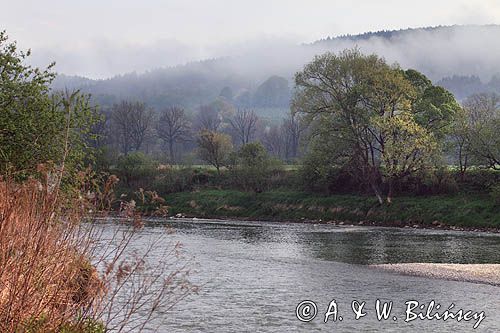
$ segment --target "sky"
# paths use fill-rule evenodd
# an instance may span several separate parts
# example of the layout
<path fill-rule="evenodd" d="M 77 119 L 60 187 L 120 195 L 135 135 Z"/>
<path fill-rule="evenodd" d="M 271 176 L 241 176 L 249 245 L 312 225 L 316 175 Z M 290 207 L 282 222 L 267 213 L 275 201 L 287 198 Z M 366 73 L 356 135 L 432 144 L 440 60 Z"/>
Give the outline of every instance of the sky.
<path fill-rule="evenodd" d="M 39 65 L 55 60 L 59 72 L 96 77 L 104 77 L 134 70 L 141 71 L 156 67 L 169 66 L 206 58 L 237 54 L 252 45 L 260 43 L 298 43 L 309 42 L 330 36 L 414 27 L 461 24 L 487 24 L 500 23 L 500 0 L 331 0 L 191 0 L 88 0 L 84 1 L 68 0 L 0 0 L 0 29 L 5 29 L 11 38 L 18 41 L 20 47 L 33 49 L 34 64 Z"/>

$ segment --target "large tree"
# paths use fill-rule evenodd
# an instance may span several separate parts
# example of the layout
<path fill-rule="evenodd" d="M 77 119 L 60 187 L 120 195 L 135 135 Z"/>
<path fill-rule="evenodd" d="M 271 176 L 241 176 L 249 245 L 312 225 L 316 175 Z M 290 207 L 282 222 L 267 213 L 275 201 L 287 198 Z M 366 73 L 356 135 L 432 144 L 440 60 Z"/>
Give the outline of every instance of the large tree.
<path fill-rule="evenodd" d="M 238 110 L 234 116 L 230 120 L 230 124 L 233 130 L 241 145 L 244 145 L 250 143 L 257 129 L 258 122 L 259 118 L 258 117 L 253 110 L 242 109 L 244 110 Z"/>
<path fill-rule="evenodd" d="M 52 93 L 49 87 L 55 75 L 51 71 L 53 64 L 44 69 L 35 68 L 26 64 L 30 52 L 18 51 L 16 43 L 9 43 L 5 32 L 0 32 L 0 173 L 13 172 L 19 175 L 32 173 L 40 163 L 51 161 L 59 166 L 66 165 L 66 169 L 80 165 L 86 160 L 90 153 L 89 144 L 92 138 L 91 127 L 98 119 L 95 108 L 90 106 L 89 97 L 76 92 Z"/>
<path fill-rule="evenodd" d="M 146 107 L 144 103 L 123 101 L 121 103 L 113 105 L 111 113 L 111 120 L 112 134 L 117 142 L 123 154 L 126 155 L 130 152 L 140 150 L 143 144 L 147 138 L 148 134 L 152 127 L 154 114 L 152 110 Z"/>
<path fill-rule="evenodd" d="M 168 107 L 162 111 L 157 126 L 157 131 L 158 137 L 164 141 L 168 146 L 170 159 L 170 163 L 175 163 L 174 145 L 177 143 L 187 141 L 190 133 L 190 123 L 185 114 L 184 109 L 177 107 Z"/>
<path fill-rule="evenodd" d="M 404 71 L 395 65 L 388 65 L 385 60 L 375 55 L 363 55 L 356 48 L 336 54 L 328 53 L 317 57 L 296 75 L 296 92 L 292 102 L 294 112 L 303 115 L 305 120 L 312 126 L 311 132 L 315 140 L 324 143 L 314 145 L 325 154 L 336 156 L 331 160 L 349 169 L 352 175 L 372 188 L 380 203 L 385 189 L 387 202 L 391 202 L 394 182 L 421 171 L 428 166 L 441 138 L 448 129 L 454 114 L 459 108 L 452 95 L 442 88 L 434 87 L 430 81 L 417 71 Z"/>

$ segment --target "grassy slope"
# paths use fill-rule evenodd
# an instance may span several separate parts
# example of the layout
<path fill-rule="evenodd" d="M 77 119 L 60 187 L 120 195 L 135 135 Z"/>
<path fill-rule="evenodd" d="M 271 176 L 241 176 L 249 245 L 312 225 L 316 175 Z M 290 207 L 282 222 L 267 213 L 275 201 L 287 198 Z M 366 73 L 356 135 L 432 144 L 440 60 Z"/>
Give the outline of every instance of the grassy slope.
<path fill-rule="evenodd" d="M 187 192 L 171 194 L 166 197 L 171 213 L 175 214 L 180 213 L 200 217 L 225 217 L 246 218 L 266 220 L 331 220 L 351 222 L 369 221 L 384 224 L 430 224 L 438 222 L 450 225 L 474 227 L 500 227 L 500 208 L 487 196 L 482 197 L 461 195 L 453 196 L 411 197 L 403 197 L 395 198 L 394 203 L 389 207 L 381 207 L 376 204 L 376 200 L 371 197 L 344 195 L 322 196 L 301 192 L 269 192 L 257 194 L 237 191 L 221 190 L 204 190 L 197 192 Z"/>

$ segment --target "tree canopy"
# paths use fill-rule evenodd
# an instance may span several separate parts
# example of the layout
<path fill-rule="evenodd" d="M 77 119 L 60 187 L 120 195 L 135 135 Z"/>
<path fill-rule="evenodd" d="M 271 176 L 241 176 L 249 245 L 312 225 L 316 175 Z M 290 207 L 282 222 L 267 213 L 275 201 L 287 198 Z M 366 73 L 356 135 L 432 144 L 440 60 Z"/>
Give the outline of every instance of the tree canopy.
<path fill-rule="evenodd" d="M 430 164 L 434 152 L 449 129 L 455 114 L 460 108 L 453 95 L 442 88 L 434 86 L 424 75 L 412 70 L 403 71 L 399 66 L 387 64 L 385 60 L 375 55 L 365 55 L 355 48 L 337 54 L 327 53 L 317 57 L 300 72 L 296 74 L 296 89 L 292 104 L 294 112 L 302 115 L 312 128 L 313 140 L 324 142 L 320 145 L 312 145 L 317 149 L 323 150 L 323 154 L 334 156 L 330 161 L 349 168 L 353 175 L 372 189 L 382 204 L 382 189 L 387 188 L 387 202 L 391 201 L 393 185 L 395 181 L 424 170 Z"/>
<path fill-rule="evenodd" d="M 94 107 L 90 106 L 89 97 L 76 92 L 52 93 L 48 87 L 56 75 L 51 71 L 54 64 L 49 65 L 46 69 L 33 68 L 25 63 L 31 52 L 19 51 L 15 42 L 9 42 L 5 32 L 0 32 L 0 173 L 13 172 L 19 174 L 28 173 L 36 169 L 39 164 L 50 161 L 60 165 L 65 164 L 67 168 L 83 163 L 91 152 L 88 148 L 91 137 L 91 127 L 99 118 Z"/>

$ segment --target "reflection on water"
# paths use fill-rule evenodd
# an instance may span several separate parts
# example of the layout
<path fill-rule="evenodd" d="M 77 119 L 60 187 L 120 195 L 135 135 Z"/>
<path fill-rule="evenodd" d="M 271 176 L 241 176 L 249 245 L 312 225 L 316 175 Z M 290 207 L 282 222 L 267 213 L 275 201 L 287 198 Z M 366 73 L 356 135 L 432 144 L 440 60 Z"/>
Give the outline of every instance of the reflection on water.
<path fill-rule="evenodd" d="M 446 306 L 454 302 L 457 307 L 486 312 L 486 318 L 477 331 L 484 332 L 500 332 L 500 289 L 492 286 L 409 277 L 372 269 L 365 264 L 410 262 L 489 263 L 500 263 L 500 235 L 423 230 L 358 227 L 340 227 L 327 225 L 207 221 L 152 221 L 143 230 L 144 236 L 159 232 L 165 223 L 173 224 L 176 231 L 171 237 L 182 242 L 186 251 L 196 259 L 198 272 L 192 279 L 202 287 L 199 294 L 191 296 L 165 315 L 165 322 L 159 332 L 353 332 L 472 332 L 472 323 L 425 321 L 404 323 L 404 302 L 410 299 L 426 302 L 434 300 Z M 295 307 L 301 300 L 310 299 L 317 302 L 320 314 L 325 312 L 328 304 L 333 298 L 338 302 L 340 311 L 345 317 L 345 321 L 324 324 L 320 315 L 312 322 L 302 323 L 295 318 Z M 401 320 L 384 322 L 377 321 L 373 313 L 374 303 L 377 298 L 394 301 L 394 312 Z M 373 311 L 364 318 L 356 322 L 350 309 L 351 300 L 367 301 L 367 307 Z"/>
<path fill-rule="evenodd" d="M 355 264 L 373 264 L 414 262 L 459 263 L 469 264 L 476 263 L 500 263 L 500 235 L 493 234 L 414 229 L 404 229 L 338 226 L 307 224 L 288 224 L 276 223 L 209 221 L 201 220 L 194 222 L 186 220 L 170 222 L 180 234 L 202 234 L 207 237 L 247 243 L 285 243 L 299 246 L 317 259 Z M 156 223 L 150 223 L 152 228 Z"/>

